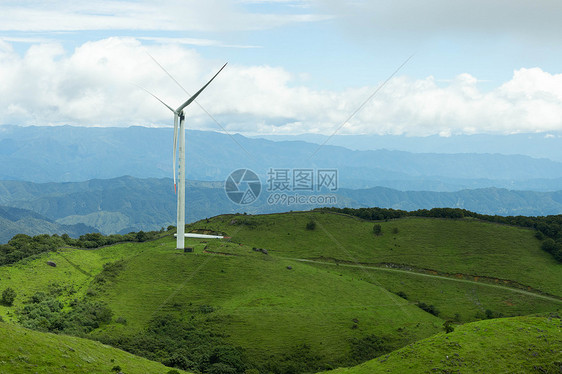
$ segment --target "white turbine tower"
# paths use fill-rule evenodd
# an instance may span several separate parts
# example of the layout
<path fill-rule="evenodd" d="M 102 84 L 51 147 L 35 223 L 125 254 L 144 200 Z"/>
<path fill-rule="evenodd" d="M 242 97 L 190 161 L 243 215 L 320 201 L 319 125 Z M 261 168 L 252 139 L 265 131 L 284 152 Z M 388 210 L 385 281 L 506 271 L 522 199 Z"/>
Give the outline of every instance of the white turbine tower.
<path fill-rule="evenodd" d="M 195 100 L 200 93 L 207 87 L 224 68 L 227 64 L 226 62 L 217 73 L 198 91 L 175 110 L 153 94 L 145 90 L 147 92 L 159 101 L 171 111 L 174 113 L 174 129 L 173 152 L 173 169 L 174 189 L 177 195 L 177 249 L 184 249 L 185 231 L 185 188 L 186 168 L 185 151 L 186 147 L 185 136 L 185 118 L 184 109 Z M 179 138 L 179 161 L 178 184 L 176 190 L 176 159 L 178 151 L 178 136 Z M 178 126 L 178 118 L 179 120 L 179 129 Z"/>

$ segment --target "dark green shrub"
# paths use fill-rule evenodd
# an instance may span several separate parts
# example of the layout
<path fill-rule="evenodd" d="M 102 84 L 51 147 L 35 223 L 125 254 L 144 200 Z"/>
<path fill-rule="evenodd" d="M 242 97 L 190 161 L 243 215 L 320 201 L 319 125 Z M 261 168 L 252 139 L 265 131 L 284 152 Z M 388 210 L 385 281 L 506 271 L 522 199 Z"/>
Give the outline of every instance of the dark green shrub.
<path fill-rule="evenodd" d="M 29 302 L 32 303 L 40 303 L 47 299 L 47 295 L 43 292 L 39 292 L 41 291 L 37 292 L 33 295 L 30 297 Z"/>
<path fill-rule="evenodd" d="M 237 373 L 243 371 L 245 366 L 242 360 L 241 354 L 238 350 L 233 347 L 224 345 L 225 346 L 219 346 L 214 348 L 209 358 L 209 362 L 211 363 L 211 369 L 208 373 Z M 219 367 L 222 371 L 219 371 Z"/>
<path fill-rule="evenodd" d="M 437 309 L 434 305 L 429 305 L 423 302 L 418 302 L 417 306 L 423 310 L 427 312 L 436 316 L 438 316 L 440 312 Z"/>
<path fill-rule="evenodd" d="M 1 300 L 2 304 L 3 304 L 7 306 L 12 306 L 15 299 L 17 295 L 15 291 L 12 288 L 8 287 L 2 292 L 2 296 Z"/>
<path fill-rule="evenodd" d="M 544 234 L 540 231 L 536 231 L 535 233 L 535 237 L 539 240 L 543 241 L 545 237 Z"/>
<path fill-rule="evenodd" d="M 22 308 L 16 311 L 20 323 L 25 327 L 41 331 L 58 332 L 63 332 L 71 334 L 80 334 L 87 333 L 111 321 L 112 314 L 111 310 L 104 305 L 98 302 L 93 302 L 74 300 L 71 304 L 72 309 L 68 311 L 63 311 L 63 305 L 55 298 L 42 292 L 36 292 L 25 304 Z"/>
<path fill-rule="evenodd" d="M 543 250 L 549 253 L 553 253 L 556 249 L 557 251 L 557 244 L 552 238 L 548 238 L 542 242 L 541 246 L 542 250 Z"/>
<path fill-rule="evenodd" d="M 63 238 L 56 235 L 51 236 L 43 234 L 33 237 L 23 234 L 17 234 L 6 244 L 0 245 L 0 266 L 17 262 L 25 258 L 45 252 L 54 251 L 58 248 L 66 244 Z"/>
<path fill-rule="evenodd" d="M 562 263 L 562 248 L 555 250 L 553 254 L 554 257 L 557 261 Z"/>
<path fill-rule="evenodd" d="M 316 226 L 316 222 L 314 220 L 310 220 L 306 225 L 306 229 L 309 230 L 315 230 Z"/>
<path fill-rule="evenodd" d="M 356 338 L 351 340 L 351 352 L 352 358 L 355 363 L 361 363 L 389 352 L 393 349 L 389 343 L 388 339 L 376 336 L 377 335 L 369 335 L 362 338 Z"/>
<path fill-rule="evenodd" d="M 212 364 L 207 372 L 207 373 L 212 374 L 237 374 L 238 372 L 236 369 L 226 364 L 222 363 L 215 363 L 217 364 Z"/>
<path fill-rule="evenodd" d="M 94 283 L 101 285 L 113 281 L 124 268 L 125 264 L 124 260 L 117 260 L 119 261 L 105 263 L 103 266 L 103 270 L 94 278 Z"/>
<path fill-rule="evenodd" d="M 74 245 L 75 243 L 75 239 L 73 239 L 66 233 L 62 235 L 61 238 L 65 243 L 67 245 Z"/>
<path fill-rule="evenodd" d="M 80 241 L 78 245 L 83 248 L 87 248 L 90 249 L 99 247 L 99 246 L 96 242 L 92 241 Z"/>
<path fill-rule="evenodd" d="M 131 335 L 119 336 L 101 335 L 100 340 L 105 343 L 144 357 L 161 362 L 166 365 L 193 372 L 209 373 L 211 369 L 220 374 L 219 369 L 226 373 L 231 372 L 229 368 L 234 368 L 236 373 L 243 373 L 247 365 L 241 351 L 226 344 L 221 336 L 209 330 L 204 322 L 194 325 L 171 315 L 159 315 L 149 321 L 146 329 Z"/>
<path fill-rule="evenodd" d="M 33 239 L 29 236 L 24 234 L 17 234 L 7 243 L 12 247 L 16 249 L 22 249 L 27 247 L 31 245 Z"/>
<path fill-rule="evenodd" d="M 80 235 L 79 240 L 83 242 L 91 242 L 95 243 L 95 247 L 97 247 L 102 246 L 106 244 L 106 238 L 100 233 L 90 233 L 88 234 Z"/>
<path fill-rule="evenodd" d="M 99 302 L 82 302 L 72 309 L 66 316 L 68 328 L 73 330 L 80 331 L 89 332 L 99 327 L 103 324 L 111 322 L 113 312 L 106 306 Z"/>
<path fill-rule="evenodd" d="M 173 353 L 162 362 L 167 366 L 179 368 L 183 370 L 187 370 L 191 369 L 195 367 L 195 363 L 188 358 L 184 353 L 180 351 Z"/>
<path fill-rule="evenodd" d="M 407 294 L 406 296 L 405 292 L 401 291 L 399 291 L 395 294 L 404 299 L 408 299 Z"/>
<path fill-rule="evenodd" d="M 16 312 L 19 318 L 19 321 L 24 327 L 41 331 L 46 331 L 50 332 L 57 331 L 62 331 L 66 325 L 63 312 L 62 313 L 63 306 L 58 300 L 41 292 L 38 292 L 30 298 L 20 310 L 19 308 Z"/>
<path fill-rule="evenodd" d="M 148 234 L 141 230 L 136 235 L 135 239 L 139 242 L 144 242 L 148 240 L 149 239 Z"/>
<path fill-rule="evenodd" d="M 382 226 L 379 224 L 375 224 L 373 227 L 373 233 L 378 236 L 382 234 Z"/>

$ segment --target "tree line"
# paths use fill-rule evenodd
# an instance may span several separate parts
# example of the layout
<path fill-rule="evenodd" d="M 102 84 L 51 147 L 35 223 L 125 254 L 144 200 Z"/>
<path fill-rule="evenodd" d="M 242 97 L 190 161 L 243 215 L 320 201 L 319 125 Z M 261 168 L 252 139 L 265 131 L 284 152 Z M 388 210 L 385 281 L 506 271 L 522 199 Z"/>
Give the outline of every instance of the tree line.
<path fill-rule="evenodd" d="M 17 234 L 6 244 L 0 244 L 0 266 L 14 263 L 19 261 L 45 252 L 54 251 L 62 247 L 72 247 L 88 249 L 92 249 L 123 242 L 143 242 L 160 237 L 165 232 L 162 228 L 160 231 L 154 231 L 146 232 L 142 231 L 129 233 L 124 235 L 116 234 L 106 236 L 100 233 L 90 233 L 82 235 L 76 239 L 72 238 L 67 234 L 60 235 L 56 234 L 52 235 L 44 234 L 33 236 L 34 237 L 24 234 Z M 169 226 L 168 231 L 175 230 L 175 227 Z"/>

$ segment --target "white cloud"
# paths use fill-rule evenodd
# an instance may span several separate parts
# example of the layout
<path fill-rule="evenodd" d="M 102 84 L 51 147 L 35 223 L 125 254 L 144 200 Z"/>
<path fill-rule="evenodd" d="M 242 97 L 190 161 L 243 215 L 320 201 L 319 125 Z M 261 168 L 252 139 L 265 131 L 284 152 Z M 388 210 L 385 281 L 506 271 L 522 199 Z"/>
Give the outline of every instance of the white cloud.
<path fill-rule="evenodd" d="M 179 44 L 197 46 L 216 46 L 230 48 L 238 48 L 242 49 L 257 48 L 261 48 L 260 46 L 250 45 L 243 45 L 227 44 L 223 42 L 216 40 L 196 38 L 182 38 L 160 37 L 138 37 L 139 40 L 144 40 L 151 41 L 156 43 L 165 44 Z"/>
<path fill-rule="evenodd" d="M 239 5 L 229 0 L 161 0 L 156 2 L 147 0 L 93 0 L 87 1 L 51 0 L 47 2 L 34 0 L 25 0 L 0 2 L 0 31 L 33 31 L 37 32 L 52 31 L 117 30 L 217 31 L 269 29 L 292 23 L 313 22 L 331 18 L 326 15 L 310 13 L 285 13 L 249 12 Z"/>
<path fill-rule="evenodd" d="M 131 83 L 145 87 L 173 107 L 185 100 L 186 94 L 146 55 L 147 50 L 192 94 L 222 65 L 223 61 L 208 61 L 194 51 L 179 44 L 145 45 L 135 38 L 111 38 L 83 44 L 69 55 L 60 45 L 45 43 L 34 45 L 21 57 L 8 42 L 0 41 L 0 123 L 29 125 L 68 124 L 90 126 L 171 125 L 171 113 L 158 102 Z M 551 74 L 538 68 L 515 70 L 512 79 L 489 91 L 480 90 L 477 77 L 462 73 L 450 82 L 438 82 L 432 77 L 413 79 L 404 76 L 393 78 L 349 123 L 342 127 L 341 133 L 365 134 L 369 133 L 417 135 L 473 133 L 562 132 L 562 74 Z M 308 88 L 300 75 L 294 75 L 279 67 L 229 65 L 198 100 L 230 132 L 261 133 L 296 133 L 313 132 L 330 134 L 375 91 L 376 85 L 337 91 L 321 91 Z M 221 130 L 201 109 L 192 104 L 188 113 L 189 128 Z"/>
<path fill-rule="evenodd" d="M 47 38 L 33 37 L 18 37 L 0 36 L 0 40 L 7 42 L 26 43 L 47 43 L 51 41 L 51 40 Z"/>

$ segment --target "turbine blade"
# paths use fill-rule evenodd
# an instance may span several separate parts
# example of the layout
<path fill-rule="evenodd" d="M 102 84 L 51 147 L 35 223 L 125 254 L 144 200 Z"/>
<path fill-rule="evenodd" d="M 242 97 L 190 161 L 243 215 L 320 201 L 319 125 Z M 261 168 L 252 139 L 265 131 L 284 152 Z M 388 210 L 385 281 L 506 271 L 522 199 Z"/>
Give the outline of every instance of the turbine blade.
<path fill-rule="evenodd" d="M 178 135 L 177 137 L 178 127 L 178 114 L 174 112 L 174 129 L 173 150 L 173 173 L 174 187 L 174 191 L 177 195 L 176 182 L 176 172 L 177 174 L 176 165 L 177 143 Z"/>
<path fill-rule="evenodd" d="M 144 87 L 134 84 L 134 85 L 143 90 L 147 93 L 152 96 L 165 106 L 170 110 L 175 113 L 174 109 L 172 108 L 155 95 L 149 91 L 144 88 Z"/>
<path fill-rule="evenodd" d="M 211 83 L 222 70 L 226 67 L 227 63 L 225 63 L 217 73 L 198 91 L 185 102 L 175 111 L 179 113 L 186 107 L 193 102 L 200 93 Z"/>

